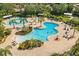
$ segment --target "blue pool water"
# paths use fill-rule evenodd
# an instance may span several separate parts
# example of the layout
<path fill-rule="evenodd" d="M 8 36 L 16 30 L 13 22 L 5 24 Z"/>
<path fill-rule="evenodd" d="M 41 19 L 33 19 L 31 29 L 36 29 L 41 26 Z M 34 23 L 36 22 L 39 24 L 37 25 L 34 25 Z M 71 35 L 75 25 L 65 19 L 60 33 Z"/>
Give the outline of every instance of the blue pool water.
<path fill-rule="evenodd" d="M 10 23 L 13 19 L 10 19 L 5 23 L 6 25 L 11 27 L 12 29 L 14 24 L 16 28 L 17 27 L 22 27 L 23 25 L 24 24 L 20 23 L 20 19 L 22 18 L 18 17 L 14 19 L 16 20 L 15 22 L 17 23 L 11 23 L 10 25 Z"/>
<path fill-rule="evenodd" d="M 22 42 L 26 40 L 29 40 L 33 38 L 33 39 L 37 39 L 43 41 L 44 42 L 48 41 L 48 36 L 52 35 L 53 36 L 57 34 L 59 32 L 55 29 L 58 25 L 58 24 L 47 22 L 44 23 L 45 28 L 44 29 L 34 28 L 34 29 L 31 33 L 24 35 L 18 35 L 16 36 L 16 40 L 18 43 Z"/>

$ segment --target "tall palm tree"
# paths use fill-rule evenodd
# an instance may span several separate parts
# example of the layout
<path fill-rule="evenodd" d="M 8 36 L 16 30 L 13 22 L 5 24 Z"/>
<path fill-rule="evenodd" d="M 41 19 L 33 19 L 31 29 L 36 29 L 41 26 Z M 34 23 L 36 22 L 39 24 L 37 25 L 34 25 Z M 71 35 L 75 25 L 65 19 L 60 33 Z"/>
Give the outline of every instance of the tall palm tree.
<path fill-rule="evenodd" d="M 11 20 L 9 23 L 11 26 L 12 24 L 14 29 L 15 28 L 15 24 L 17 24 L 17 21 L 16 23 L 15 19 Z"/>
<path fill-rule="evenodd" d="M 26 20 L 26 18 L 20 18 L 20 23 L 24 24 L 23 25 L 23 29 L 25 27 L 25 23 L 29 21 Z"/>
<path fill-rule="evenodd" d="M 0 48 L 0 56 L 5 56 L 12 55 L 11 51 L 8 49 L 11 47 L 6 47 L 4 48 Z"/>

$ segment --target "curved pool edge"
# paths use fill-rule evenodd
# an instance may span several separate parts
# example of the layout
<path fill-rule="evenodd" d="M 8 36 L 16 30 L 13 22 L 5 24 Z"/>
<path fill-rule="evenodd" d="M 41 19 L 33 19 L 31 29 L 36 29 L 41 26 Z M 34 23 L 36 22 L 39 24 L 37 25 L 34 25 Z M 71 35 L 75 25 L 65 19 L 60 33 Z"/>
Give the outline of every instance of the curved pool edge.
<path fill-rule="evenodd" d="M 57 30 L 58 26 L 54 29 L 58 31 L 57 32 L 55 35 L 52 35 L 48 36 L 48 42 L 50 37 L 54 37 L 59 35 L 59 31 Z"/>
<path fill-rule="evenodd" d="M 59 33 L 59 31 L 57 29 L 59 25 L 59 24 L 51 22 L 46 22 L 49 23 L 56 24 L 57 26 L 53 29 L 57 31 L 57 33 L 49 35 L 46 40 L 42 40 L 40 41 L 47 42 L 49 41 L 49 37 L 53 36 L 51 37 L 53 37 L 58 35 Z M 21 41 L 19 41 L 17 39 L 15 40 L 19 43 L 21 43 Z M 44 28 L 46 28 L 46 25 L 44 24 L 45 22 L 43 24 Z M 36 30 L 33 29 L 29 34 L 33 32 L 34 31 Z M 22 36 L 20 35 L 15 35 L 18 36 Z M 23 40 L 22 43 L 24 41 L 26 40 Z M 40 29 L 39 27 L 38 29 Z M 28 40 L 30 40 L 29 38 Z"/>

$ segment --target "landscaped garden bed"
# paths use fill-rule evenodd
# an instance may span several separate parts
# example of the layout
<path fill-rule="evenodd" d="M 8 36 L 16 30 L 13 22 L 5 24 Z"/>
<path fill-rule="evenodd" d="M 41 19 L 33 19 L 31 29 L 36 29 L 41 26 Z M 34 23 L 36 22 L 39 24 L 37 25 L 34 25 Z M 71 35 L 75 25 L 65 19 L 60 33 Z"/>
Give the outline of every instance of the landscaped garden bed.
<path fill-rule="evenodd" d="M 30 40 L 27 40 L 21 43 L 20 43 L 18 48 L 19 50 L 32 49 L 38 47 L 40 47 L 45 43 L 39 40 L 33 39 Z"/>
<path fill-rule="evenodd" d="M 24 35 L 30 33 L 32 31 L 32 27 L 28 27 L 28 28 L 22 30 L 15 33 L 17 35 Z"/>
<path fill-rule="evenodd" d="M 10 36 L 11 32 L 11 29 L 4 29 L 4 31 L 0 30 L 1 31 L 0 34 L 0 44 L 4 42 L 5 42 L 5 41 L 9 34 Z"/>

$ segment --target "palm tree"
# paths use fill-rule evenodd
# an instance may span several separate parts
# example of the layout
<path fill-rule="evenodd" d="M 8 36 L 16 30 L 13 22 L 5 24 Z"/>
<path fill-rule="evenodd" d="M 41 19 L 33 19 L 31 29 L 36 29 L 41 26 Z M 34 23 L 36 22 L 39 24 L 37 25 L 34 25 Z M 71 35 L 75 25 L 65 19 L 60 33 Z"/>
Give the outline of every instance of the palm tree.
<path fill-rule="evenodd" d="M 5 27 L 4 26 L 0 26 L 0 33 L 2 36 L 1 32 L 2 34 L 5 30 Z"/>
<path fill-rule="evenodd" d="M 0 26 L 3 26 L 5 23 L 4 24 L 3 19 L 0 19 Z"/>
<path fill-rule="evenodd" d="M 4 24 L 1 18 L 0 21 L 0 38 L 2 42 L 2 38 L 5 36 L 4 31 L 5 30 L 4 27 L 5 29 Z"/>
<path fill-rule="evenodd" d="M 4 48 L 0 48 L 0 56 L 5 56 L 12 55 L 11 51 L 9 49 L 12 47 L 8 47 L 8 46 Z"/>
<path fill-rule="evenodd" d="M 25 26 L 26 21 L 27 22 L 26 18 L 20 18 L 20 23 L 24 24 L 23 25 L 23 29 Z"/>
<path fill-rule="evenodd" d="M 24 4 L 19 3 L 18 5 L 19 5 L 20 12 L 22 12 L 22 8 L 24 8 Z"/>
<path fill-rule="evenodd" d="M 12 24 L 14 29 L 15 28 L 15 24 L 17 24 L 17 21 L 16 23 L 15 19 L 11 20 L 9 23 L 11 26 Z"/>

